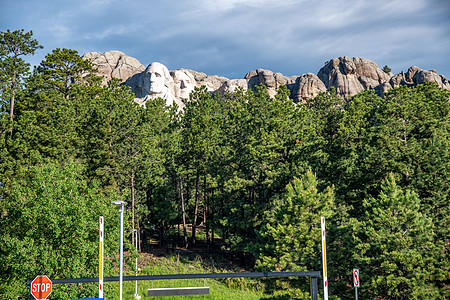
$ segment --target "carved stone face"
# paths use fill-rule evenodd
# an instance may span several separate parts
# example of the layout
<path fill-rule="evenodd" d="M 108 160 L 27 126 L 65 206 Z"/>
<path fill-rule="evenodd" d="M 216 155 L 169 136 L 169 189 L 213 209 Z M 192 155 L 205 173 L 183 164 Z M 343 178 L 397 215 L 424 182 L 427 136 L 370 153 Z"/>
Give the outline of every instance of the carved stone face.
<path fill-rule="evenodd" d="M 143 92 L 151 96 L 157 97 L 161 95 L 164 95 L 168 93 L 168 81 L 171 80 L 168 69 L 162 63 L 154 62 L 148 66 L 144 72 L 143 85 Z"/>
<path fill-rule="evenodd" d="M 193 76 L 189 74 L 182 70 L 177 70 L 175 71 L 171 71 L 174 82 L 174 93 L 176 98 L 181 99 L 187 99 L 189 98 L 189 94 L 194 90 L 195 84 L 195 80 Z"/>

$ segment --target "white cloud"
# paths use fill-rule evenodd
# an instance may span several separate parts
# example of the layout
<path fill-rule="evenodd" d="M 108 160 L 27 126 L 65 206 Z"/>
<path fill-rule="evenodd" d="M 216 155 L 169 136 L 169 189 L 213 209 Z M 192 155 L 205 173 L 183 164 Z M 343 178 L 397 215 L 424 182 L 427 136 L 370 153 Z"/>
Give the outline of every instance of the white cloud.
<path fill-rule="evenodd" d="M 275 1 L 271 0 L 197 0 L 198 6 L 203 8 L 209 11 L 213 11 L 217 10 L 220 11 L 224 11 L 233 9 L 244 6 L 253 7 L 262 7 L 269 8 L 278 7 L 291 4 L 305 2 L 304 0 L 279 0 Z"/>

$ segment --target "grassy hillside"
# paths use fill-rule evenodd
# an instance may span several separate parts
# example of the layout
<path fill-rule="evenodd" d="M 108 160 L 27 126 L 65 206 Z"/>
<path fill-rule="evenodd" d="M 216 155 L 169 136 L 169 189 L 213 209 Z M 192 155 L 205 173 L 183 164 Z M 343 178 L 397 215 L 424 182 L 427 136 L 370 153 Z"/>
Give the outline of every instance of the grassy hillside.
<path fill-rule="evenodd" d="M 260 299 L 264 297 L 263 288 L 262 284 L 254 279 L 235 278 L 231 279 L 200 279 L 176 280 L 138 281 L 138 294 L 142 299 L 147 296 L 147 290 L 151 288 L 190 287 L 199 287 L 206 286 L 210 287 L 210 295 L 198 296 L 188 296 L 166 297 L 162 298 L 167 300 L 174 299 L 237 299 L 241 300 L 252 299 Z M 217 264 L 212 260 L 204 261 L 198 256 L 192 259 L 180 257 L 175 255 L 167 257 L 159 257 L 148 255 L 140 257 L 140 266 L 139 275 L 185 274 L 204 273 L 215 273 L 239 271 L 227 269 L 222 266 L 214 266 Z M 132 299 L 135 292 L 135 281 L 124 282 L 124 289 L 123 299 Z M 118 283 L 108 283 L 104 289 L 118 289 Z M 127 272 L 126 275 L 134 275 Z"/>

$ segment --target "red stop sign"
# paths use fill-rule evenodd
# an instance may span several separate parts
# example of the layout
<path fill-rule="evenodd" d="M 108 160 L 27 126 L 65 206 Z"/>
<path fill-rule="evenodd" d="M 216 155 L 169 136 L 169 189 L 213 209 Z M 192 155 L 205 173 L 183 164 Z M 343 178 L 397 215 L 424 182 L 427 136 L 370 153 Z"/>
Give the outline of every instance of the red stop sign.
<path fill-rule="evenodd" d="M 37 300 L 45 300 L 49 296 L 52 291 L 52 283 L 50 279 L 45 275 L 38 275 L 31 283 L 31 293 L 34 297 Z"/>

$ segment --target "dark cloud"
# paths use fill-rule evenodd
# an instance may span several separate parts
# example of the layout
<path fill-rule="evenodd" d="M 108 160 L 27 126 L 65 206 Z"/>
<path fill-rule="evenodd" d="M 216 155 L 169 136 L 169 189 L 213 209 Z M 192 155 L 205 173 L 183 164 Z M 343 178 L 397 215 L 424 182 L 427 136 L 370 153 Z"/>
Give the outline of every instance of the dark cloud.
<path fill-rule="evenodd" d="M 45 48 L 32 62 L 36 65 L 50 50 L 61 47 L 76 49 L 81 54 L 92 51 L 103 52 L 111 50 L 119 50 L 147 65 L 154 61 L 160 61 L 170 69 L 185 68 L 232 78 L 242 78 L 248 71 L 258 68 L 264 68 L 290 76 L 310 72 L 317 73 L 324 62 L 334 57 L 345 56 L 359 56 L 374 61 L 380 66 L 388 65 L 396 72 L 405 71 L 413 64 L 425 69 L 434 69 L 446 76 L 450 75 L 450 61 L 448 57 L 450 42 L 450 7 L 446 0 L 381 0 L 377 1 L 317 0 L 231 0 L 141 1 L 95 0 L 67 1 L 47 0 L 35 1 L 18 0 L 5 2 L 0 13 L 0 30 L 23 28 L 33 31 L 36 37 Z"/>

